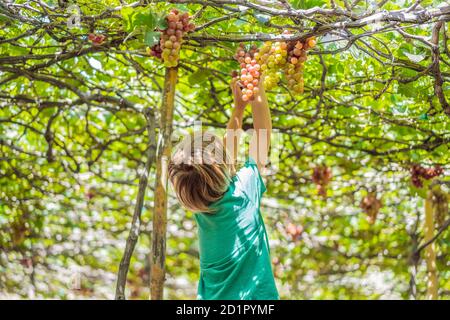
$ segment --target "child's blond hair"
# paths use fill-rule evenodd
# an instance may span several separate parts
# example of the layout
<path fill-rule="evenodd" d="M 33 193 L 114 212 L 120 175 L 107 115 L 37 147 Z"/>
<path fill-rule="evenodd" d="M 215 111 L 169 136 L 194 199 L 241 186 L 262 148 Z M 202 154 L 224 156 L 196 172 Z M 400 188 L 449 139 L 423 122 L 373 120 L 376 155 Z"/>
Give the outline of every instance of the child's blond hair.
<path fill-rule="evenodd" d="M 209 205 L 221 198 L 227 190 L 231 177 L 234 173 L 234 165 L 228 155 L 222 139 L 215 135 L 209 132 L 202 133 L 194 133 L 186 137 L 177 147 L 173 153 L 168 166 L 168 175 L 178 199 L 185 208 L 194 212 L 213 212 Z"/>

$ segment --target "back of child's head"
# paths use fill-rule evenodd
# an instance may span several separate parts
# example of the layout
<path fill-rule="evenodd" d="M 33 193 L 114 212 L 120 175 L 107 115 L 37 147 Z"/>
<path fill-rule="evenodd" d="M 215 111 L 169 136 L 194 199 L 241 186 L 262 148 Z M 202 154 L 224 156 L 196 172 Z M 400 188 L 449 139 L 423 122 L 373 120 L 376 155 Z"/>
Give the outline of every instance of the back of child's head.
<path fill-rule="evenodd" d="M 178 199 L 185 208 L 194 212 L 212 212 L 210 205 L 221 198 L 228 188 L 231 176 L 234 172 L 234 165 L 227 155 L 222 138 L 219 137 L 209 132 L 201 133 L 196 132 L 186 137 L 177 147 L 173 153 L 168 166 L 168 175 Z"/>

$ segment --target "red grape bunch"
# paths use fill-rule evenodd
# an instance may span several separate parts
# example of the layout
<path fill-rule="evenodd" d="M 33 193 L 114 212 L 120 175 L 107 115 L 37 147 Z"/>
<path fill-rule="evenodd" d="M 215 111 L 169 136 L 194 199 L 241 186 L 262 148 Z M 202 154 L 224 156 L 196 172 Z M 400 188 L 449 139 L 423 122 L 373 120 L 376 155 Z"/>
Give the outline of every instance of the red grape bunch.
<path fill-rule="evenodd" d="M 304 64 L 307 59 L 306 49 L 307 50 L 315 46 L 316 42 L 315 38 L 312 37 L 303 42 L 299 41 L 290 41 L 288 44 L 288 53 L 287 64 L 285 70 L 285 75 L 287 82 L 288 88 L 292 90 L 295 93 L 299 94 L 303 93 L 304 85 L 303 72 L 304 68 Z"/>
<path fill-rule="evenodd" d="M 147 52 L 149 55 L 157 58 L 160 59 L 162 58 L 162 49 L 160 45 L 161 44 L 157 44 L 152 47 L 147 47 Z"/>
<path fill-rule="evenodd" d="M 166 17 L 167 24 L 167 28 L 161 31 L 161 35 L 160 42 L 148 50 L 150 55 L 158 58 L 162 58 L 166 67 L 174 67 L 178 65 L 179 56 L 184 34 L 195 29 L 195 25 L 189 21 L 191 18 L 187 12 L 182 13 L 176 9 L 172 9 Z"/>
<path fill-rule="evenodd" d="M 233 75 L 235 76 L 239 76 L 241 86 L 243 87 L 242 92 L 242 99 L 245 101 L 253 100 L 259 89 L 258 86 L 260 78 L 260 66 L 255 59 L 255 55 L 257 51 L 257 46 L 252 46 L 247 52 L 245 45 L 241 43 L 238 48 L 236 53 L 235 58 L 240 64 L 240 72 Z"/>
<path fill-rule="evenodd" d="M 330 181 L 332 176 L 331 169 L 328 167 L 324 165 L 320 166 L 318 166 L 313 169 L 312 178 L 313 182 L 317 185 L 318 194 L 324 197 L 326 197 L 327 192 L 326 188 Z"/>
<path fill-rule="evenodd" d="M 377 199 L 376 194 L 372 192 L 368 194 L 361 200 L 360 207 L 367 215 L 367 221 L 371 224 L 375 223 L 378 212 L 382 205 L 382 204 L 381 200 Z"/>
<path fill-rule="evenodd" d="M 100 46 L 105 41 L 106 37 L 105 35 L 99 34 L 90 33 L 88 36 L 88 38 L 92 43 L 95 46 Z"/>
<path fill-rule="evenodd" d="M 422 188 L 423 186 L 423 179 L 428 180 L 441 175 L 443 171 L 442 167 L 438 166 L 437 166 L 430 168 L 425 168 L 417 164 L 414 164 L 411 168 L 411 181 L 414 186 L 418 188 Z"/>

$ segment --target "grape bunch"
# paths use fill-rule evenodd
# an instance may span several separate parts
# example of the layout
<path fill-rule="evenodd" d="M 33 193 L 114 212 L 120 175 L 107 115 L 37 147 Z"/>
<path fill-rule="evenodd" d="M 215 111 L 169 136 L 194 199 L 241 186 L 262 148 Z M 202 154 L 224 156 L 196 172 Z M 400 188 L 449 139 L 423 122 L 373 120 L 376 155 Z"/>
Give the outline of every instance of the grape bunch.
<path fill-rule="evenodd" d="M 382 205 L 381 199 L 377 199 L 377 198 L 375 193 L 372 192 L 368 194 L 361 200 L 360 207 L 367 215 L 367 221 L 371 224 L 375 223 L 378 212 Z"/>
<path fill-rule="evenodd" d="M 315 37 L 311 37 L 303 41 L 280 41 L 273 43 L 267 40 L 255 55 L 255 59 L 261 66 L 261 71 L 265 74 L 264 83 L 265 88 L 269 90 L 275 87 L 281 81 L 281 71 L 284 70 L 284 75 L 289 89 L 290 89 L 295 93 L 302 93 L 304 86 L 303 74 L 304 64 L 307 59 L 306 51 L 312 48 L 316 45 L 316 41 Z M 284 31 L 283 34 L 289 34 L 289 31 Z"/>
<path fill-rule="evenodd" d="M 296 225 L 292 223 L 289 223 L 286 227 L 286 233 L 291 237 L 292 241 L 296 241 L 300 239 L 303 232 L 303 227 L 300 225 Z"/>
<path fill-rule="evenodd" d="M 157 58 L 160 59 L 162 58 L 162 49 L 160 45 L 161 44 L 157 44 L 152 47 L 147 47 L 147 52 L 149 55 Z"/>
<path fill-rule="evenodd" d="M 261 66 L 261 71 L 265 73 L 264 82 L 264 87 L 269 90 L 275 87 L 279 83 L 280 79 L 280 71 L 286 63 L 287 53 L 287 43 L 283 41 L 273 43 L 267 40 L 260 49 L 256 56 L 256 60 Z"/>
<path fill-rule="evenodd" d="M 290 41 L 288 44 L 288 53 L 287 62 L 285 70 L 285 75 L 287 82 L 288 88 L 292 90 L 295 93 L 299 94 L 303 93 L 304 87 L 304 81 L 303 76 L 304 64 L 307 59 L 307 55 L 306 51 L 311 48 L 315 46 L 316 42 L 315 37 L 307 38 L 305 42 L 297 41 Z"/>
<path fill-rule="evenodd" d="M 438 166 L 436 166 L 432 168 L 425 168 L 417 164 L 414 164 L 411 168 L 411 181 L 414 186 L 418 188 L 422 188 L 423 186 L 423 179 L 429 180 L 435 177 L 440 176 L 443 172 L 443 171 L 442 167 Z"/>
<path fill-rule="evenodd" d="M 324 197 L 326 197 L 327 192 L 326 188 L 330 181 L 332 176 L 331 169 L 328 167 L 324 165 L 320 166 L 316 166 L 313 170 L 312 177 L 313 182 L 317 185 L 318 194 Z"/>
<path fill-rule="evenodd" d="M 253 46 L 247 51 L 245 45 L 241 43 L 237 49 L 235 59 L 239 62 L 240 66 L 240 71 L 238 74 L 237 72 L 233 73 L 233 77 L 239 77 L 240 83 L 243 88 L 242 91 L 242 99 L 245 101 L 253 100 L 259 89 L 258 86 L 260 78 L 260 67 L 259 63 L 255 60 L 255 55 L 257 52 L 257 47 Z"/>
<path fill-rule="evenodd" d="M 106 37 L 105 35 L 99 34 L 90 33 L 88 36 L 88 38 L 92 43 L 95 46 L 100 46 L 105 41 Z"/>
<path fill-rule="evenodd" d="M 281 278 L 285 272 L 284 271 L 284 267 L 280 259 L 281 258 L 275 257 L 273 259 L 272 257 L 273 270 L 274 276 L 277 278 Z"/>
<path fill-rule="evenodd" d="M 445 221 L 450 214 L 449 207 L 449 201 L 448 194 L 438 186 L 431 189 L 433 208 L 436 223 L 438 228 L 440 228 L 444 225 Z"/>
<path fill-rule="evenodd" d="M 260 80 L 260 74 L 264 74 L 264 88 L 268 90 L 272 89 L 277 86 L 281 79 L 284 71 L 284 78 L 286 79 L 288 87 L 295 93 L 302 93 L 304 86 L 303 72 L 304 64 L 307 59 L 306 51 L 316 46 L 316 41 L 315 37 L 310 37 L 303 41 L 276 41 L 278 42 L 265 41 L 259 49 L 254 45 L 247 51 L 244 44 L 239 45 L 235 58 L 240 63 L 240 79 L 243 87 L 244 97 L 245 101 L 251 100 L 258 89 L 257 85 Z M 283 34 L 289 34 L 289 31 L 284 31 Z"/>
<path fill-rule="evenodd" d="M 184 34 L 195 29 L 195 25 L 189 21 L 191 18 L 187 12 L 182 13 L 176 9 L 172 9 L 166 17 L 167 24 L 167 28 L 161 32 L 160 42 L 152 47 L 147 49 L 147 51 L 150 55 L 158 58 L 162 58 L 166 67 L 174 67 L 178 65 L 179 56 Z"/>

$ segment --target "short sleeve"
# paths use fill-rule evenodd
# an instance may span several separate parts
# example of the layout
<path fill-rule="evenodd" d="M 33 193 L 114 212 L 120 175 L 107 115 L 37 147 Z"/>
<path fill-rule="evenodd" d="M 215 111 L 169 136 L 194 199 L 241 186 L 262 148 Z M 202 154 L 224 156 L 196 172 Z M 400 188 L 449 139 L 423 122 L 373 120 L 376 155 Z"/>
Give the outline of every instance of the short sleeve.
<path fill-rule="evenodd" d="M 249 157 L 242 168 L 238 171 L 236 175 L 239 182 L 239 186 L 251 201 L 258 205 L 259 205 L 262 195 L 266 191 L 266 187 L 258 169 L 256 162 L 253 158 Z"/>

